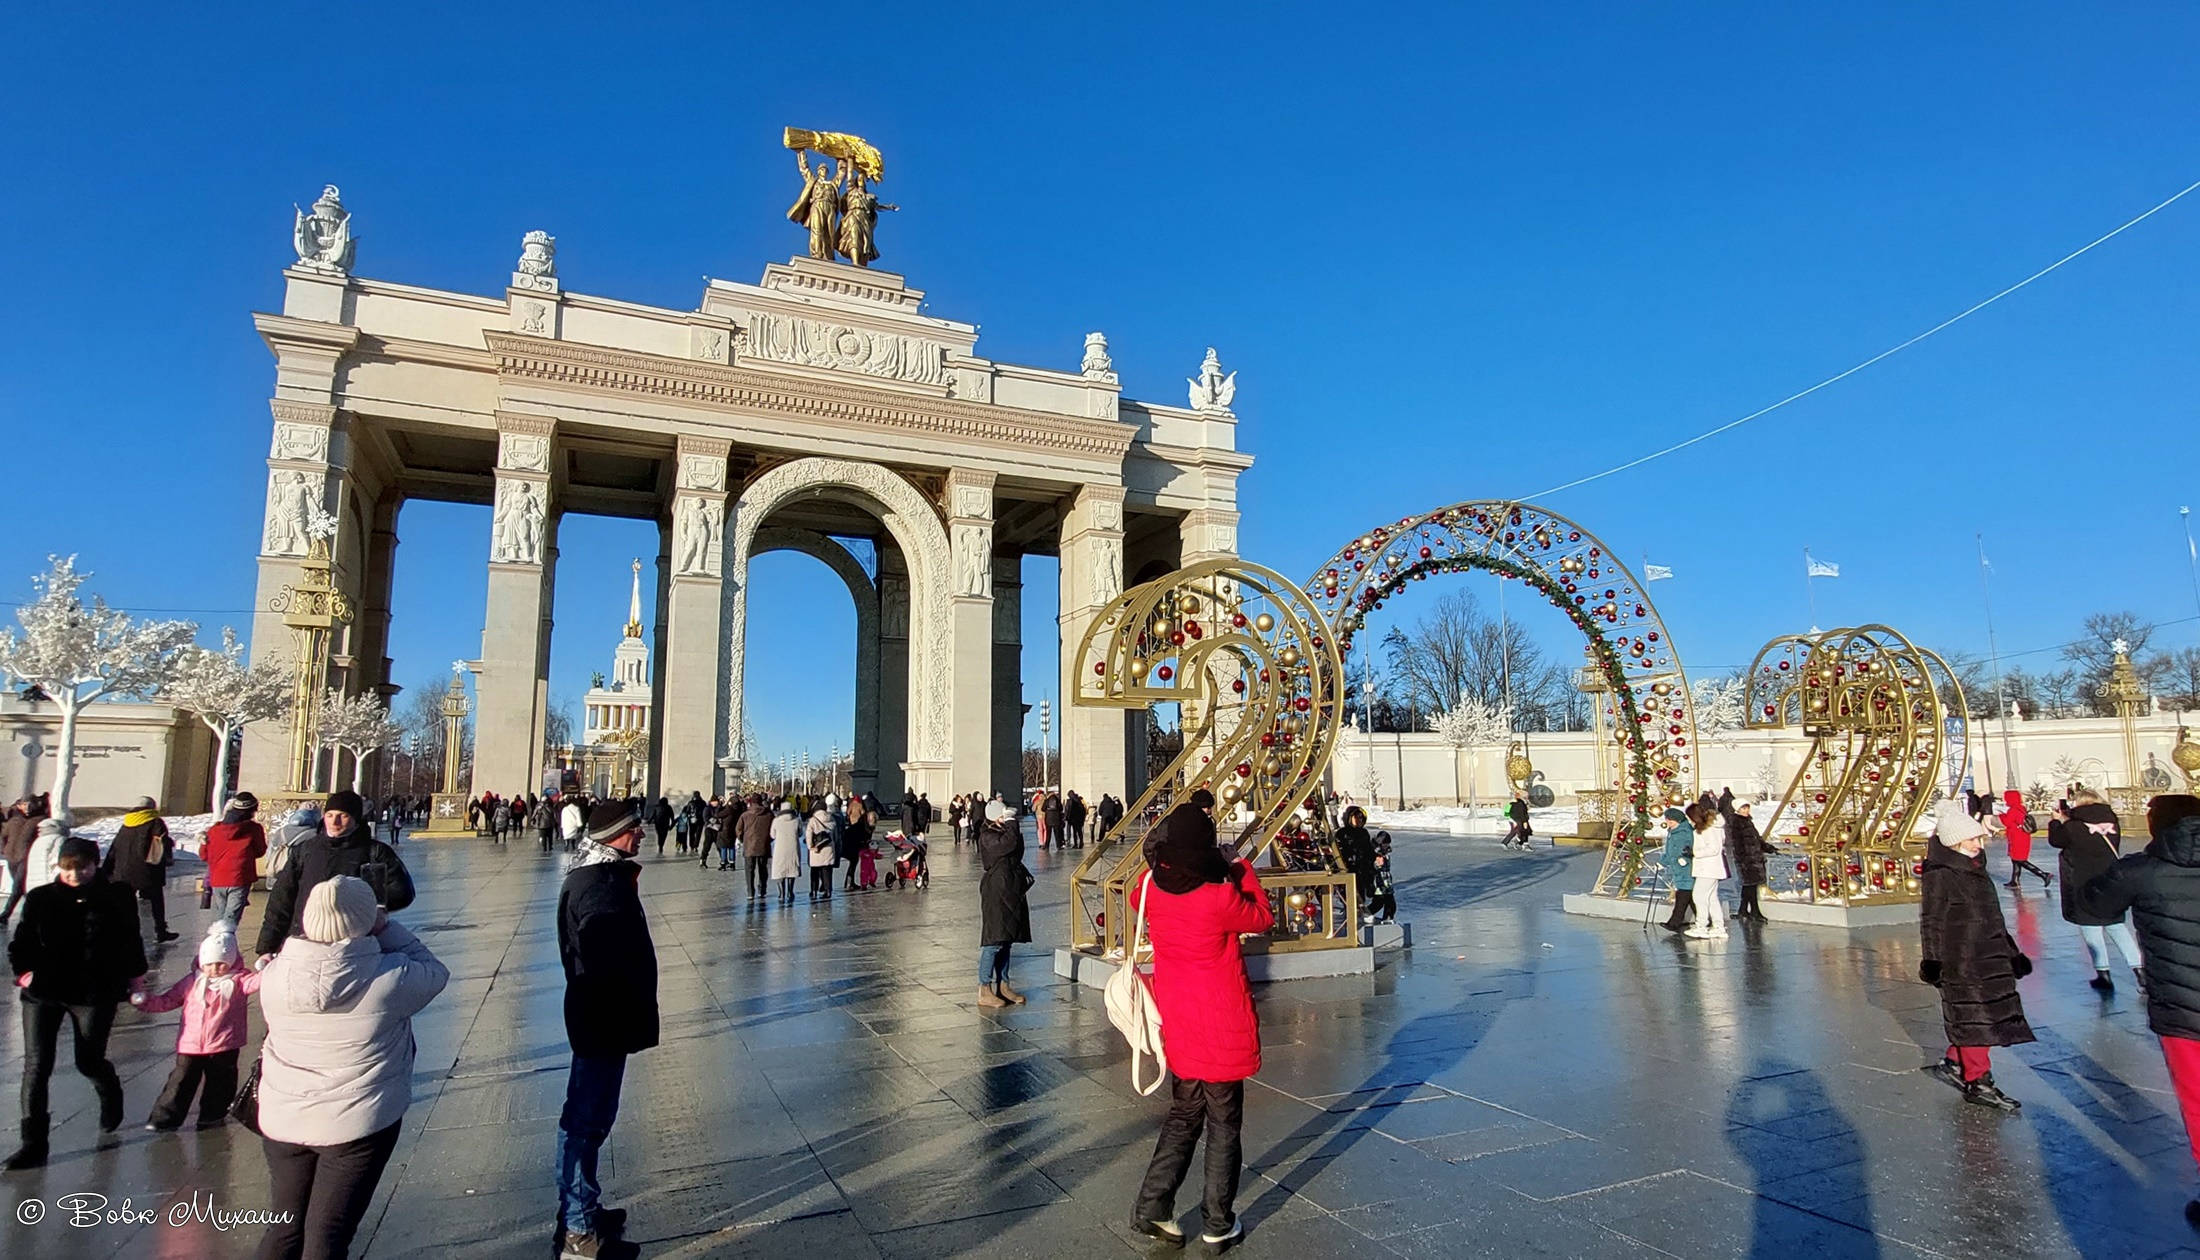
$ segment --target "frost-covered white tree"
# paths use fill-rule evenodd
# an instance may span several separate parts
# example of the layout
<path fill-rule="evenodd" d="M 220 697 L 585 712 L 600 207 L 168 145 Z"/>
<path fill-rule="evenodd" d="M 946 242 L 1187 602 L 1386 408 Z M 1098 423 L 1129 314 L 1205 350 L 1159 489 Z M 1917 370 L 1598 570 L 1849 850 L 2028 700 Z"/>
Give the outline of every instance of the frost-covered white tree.
<path fill-rule="evenodd" d="M 283 663 L 267 659 L 248 667 L 243 660 L 243 648 L 233 628 L 224 627 L 220 649 L 191 644 L 178 653 L 170 677 L 161 684 L 157 698 L 199 718 L 217 738 L 217 762 L 211 790 L 211 810 L 220 812 L 228 775 L 230 748 L 236 732 L 254 722 L 284 719 L 292 704 L 290 669 Z"/>
<path fill-rule="evenodd" d="M 1698 678 L 1690 686 L 1697 738 L 1712 740 L 1727 748 L 1735 747 L 1735 734 L 1743 728 L 1746 687 L 1743 679 L 1738 676 L 1724 679 Z"/>
<path fill-rule="evenodd" d="M 1489 702 L 1470 694 L 1463 694 L 1458 704 L 1433 720 L 1432 729 L 1448 745 L 1468 755 L 1467 791 L 1469 818 L 1473 818 L 1478 800 L 1478 770 L 1479 752 L 1483 747 L 1505 742 L 1512 732 L 1513 716 L 1509 706 Z"/>
<path fill-rule="evenodd" d="M 60 708 L 62 718 L 57 773 L 52 789 L 54 815 L 67 826 L 75 768 L 76 729 L 84 706 L 107 696 L 140 696 L 155 692 L 171 673 L 177 655 L 194 640 L 198 626 L 186 621 L 138 621 L 95 596 L 88 609 L 77 593 L 89 575 L 75 570 L 75 557 L 53 557 L 48 572 L 33 578 L 34 599 L 18 611 L 19 629 L 0 630 L 0 674 L 35 687 Z"/>
<path fill-rule="evenodd" d="M 323 747 L 353 755 L 352 791 L 362 790 L 364 765 L 371 754 L 395 741 L 403 730 L 390 719 L 386 704 L 380 696 L 370 693 L 348 696 L 332 689 L 322 703 L 320 736 Z M 330 769 L 332 777 L 335 768 L 333 758 Z"/>

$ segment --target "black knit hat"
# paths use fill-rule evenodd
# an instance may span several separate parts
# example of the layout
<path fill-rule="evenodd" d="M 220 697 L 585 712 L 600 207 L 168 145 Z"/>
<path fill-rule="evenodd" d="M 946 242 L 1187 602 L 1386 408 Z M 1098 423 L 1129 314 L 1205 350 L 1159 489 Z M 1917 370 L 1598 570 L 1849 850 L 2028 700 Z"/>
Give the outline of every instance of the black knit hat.
<path fill-rule="evenodd" d="M 606 843 L 641 826 L 640 814 L 626 801 L 606 801 L 595 806 L 588 817 L 587 838 L 598 843 Z"/>
<path fill-rule="evenodd" d="M 333 792 L 328 795 L 324 803 L 324 812 L 342 812 L 356 819 L 362 817 L 365 811 L 363 800 L 358 793 L 347 789 Z"/>
<path fill-rule="evenodd" d="M 1193 791 L 1188 802 L 1196 808 L 1204 810 L 1213 808 L 1216 804 L 1216 798 L 1212 792 L 1204 788 Z"/>

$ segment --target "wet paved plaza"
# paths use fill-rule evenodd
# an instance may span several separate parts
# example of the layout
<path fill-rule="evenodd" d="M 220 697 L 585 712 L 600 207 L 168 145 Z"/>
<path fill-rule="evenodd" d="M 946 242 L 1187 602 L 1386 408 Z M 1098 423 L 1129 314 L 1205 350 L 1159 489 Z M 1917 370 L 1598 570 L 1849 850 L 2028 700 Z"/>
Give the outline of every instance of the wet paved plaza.
<path fill-rule="evenodd" d="M 2160 1055 L 2129 982 L 2105 1002 L 2090 990 L 2083 947 L 2036 884 L 2010 907 L 2014 935 L 2041 966 L 2021 987 L 2040 1043 L 1997 1054 L 1997 1076 L 2026 1109 L 2010 1117 L 1971 1107 L 1915 1069 L 1941 1047 L 1935 991 L 1917 983 L 1914 929 L 1856 934 L 1776 925 L 1711 945 L 1559 912 L 1559 894 L 1589 885 L 1598 855 L 1541 849 L 1523 856 L 1448 837 L 1400 837 L 1400 900 L 1417 942 L 1369 976 L 1261 988 L 1266 1070 L 1247 1093 L 1242 1256 L 2150 1256 L 2200 1254 L 2181 1213 L 2194 1173 Z M 660 953 L 664 1045 L 635 1059 L 602 1169 L 610 1201 L 631 1208 L 629 1235 L 647 1256 L 1093 1257 L 1146 1252 L 1125 1223 L 1163 1105 L 1130 1092 L 1125 1053 L 1095 994 L 1055 982 L 1046 942 L 1063 936 L 1067 862 L 1034 853 L 1036 934 L 1012 973 L 1030 1005 L 982 1015 L 975 1007 L 976 869 L 969 851 L 942 845 L 931 890 L 837 895 L 831 906 L 751 909 L 736 874 L 650 856 L 643 884 Z M 402 1140 L 361 1235 L 363 1255 L 548 1256 L 555 1201 L 551 1157 L 567 1059 L 552 911 L 562 856 L 472 842 L 405 845 L 422 893 L 404 917 L 452 968 L 452 985 L 416 1022 L 420 1063 Z M 170 1065 L 176 1019 L 123 1011 L 113 1045 L 129 1094 L 129 1123 L 111 1143 L 95 1146 L 91 1093 L 66 1063 L 54 1078 L 55 1160 L 44 1170 L 0 1180 L 0 1255 L 247 1255 L 258 1234 L 166 1220 L 178 1202 L 263 1209 L 268 1184 L 257 1140 L 234 1130 L 154 1136 L 138 1129 Z M 58 1203 L 75 1191 L 160 1218 L 72 1228 Z M 163 983 L 182 973 L 206 916 L 190 907 L 155 971 Z M 8 1081 L 20 1075 L 21 1029 L 11 1017 L 0 1036 Z M 1179 1217 L 1197 1226 L 1196 1164 Z M 31 1196 L 47 1209 L 37 1225 L 18 1223 Z"/>

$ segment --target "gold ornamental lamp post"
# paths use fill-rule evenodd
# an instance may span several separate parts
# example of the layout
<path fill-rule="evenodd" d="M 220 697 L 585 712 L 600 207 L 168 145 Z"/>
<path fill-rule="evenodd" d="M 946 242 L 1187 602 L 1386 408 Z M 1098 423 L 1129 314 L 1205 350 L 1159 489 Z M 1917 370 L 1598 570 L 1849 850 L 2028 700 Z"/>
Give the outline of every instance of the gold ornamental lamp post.
<path fill-rule="evenodd" d="M 334 629 L 353 620 L 351 601 L 333 586 L 327 531 L 316 529 L 301 563 L 299 581 L 283 588 L 270 603 L 270 610 L 280 613 L 293 638 L 293 701 L 291 709 L 291 748 L 285 786 L 288 796 L 303 798 L 310 792 L 313 766 L 319 751 L 318 732 Z"/>
<path fill-rule="evenodd" d="M 454 837 L 467 834 L 466 821 L 469 794 L 460 785 L 463 757 L 464 723 L 469 711 L 463 680 L 466 662 L 453 661 L 452 676 L 441 705 L 444 726 L 441 771 L 437 791 L 432 795 L 428 824 L 421 834 L 425 836 Z"/>
<path fill-rule="evenodd" d="M 2112 641 L 2113 659 L 2109 679 L 2098 688 L 2098 694 L 2112 706 L 2119 721 L 2123 758 L 2122 784 L 2107 788 L 2109 802 L 2129 831 L 2135 819 L 2143 835 L 2145 807 L 2148 790 L 2143 785 L 2139 769 L 2137 719 L 2148 698 L 2148 693 L 2138 677 L 2128 655 L 2128 644 L 2121 638 Z"/>

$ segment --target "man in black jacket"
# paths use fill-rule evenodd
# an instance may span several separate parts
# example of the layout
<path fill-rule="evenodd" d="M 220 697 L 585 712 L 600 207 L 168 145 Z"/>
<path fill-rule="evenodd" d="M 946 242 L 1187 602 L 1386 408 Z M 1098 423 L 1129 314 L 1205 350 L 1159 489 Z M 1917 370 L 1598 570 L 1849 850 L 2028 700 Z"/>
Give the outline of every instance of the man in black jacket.
<path fill-rule="evenodd" d="M 26 894 L 22 921 L 7 945 L 9 969 L 23 993 L 24 1058 L 23 1062 L 21 1145 L 4 1163 L 8 1171 L 41 1167 L 48 1156 L 48 1087 L 62 1024 L 72 1025 L 76 1069 L 90 1081 L 99 1100 L 101 1132 L 114 1132 L 123 1117 L 124 1089 L 105 1052 L 118 1005 L 148 970 L 133 891 L 99 873 L 99 850 L 91 841 L 72 837 L 60 843 L 57 879 Z"/>
<path fill-rule="evenodd" d="M 394 914 L 411 905 L 416 891 L 404 864 L 390 845 L 373 839 L 361 822 L 364 807 L 358 794 L 347 790 L 329 794 L 324 805 L 322 833 L 298 842 L 270 886 L 266 910 L 255 948 L 261 966 L 291 938 L 304 935 L 302 908 L 314 887 L 337 874 L 359 877 L 372 887 L 383 910 Z"/>
<path fill-rule="evenodd" d="M 633 861 L 644 827 L 638 811 L 624 802 L 606 802 L 595 807 L 559 897 L 557 921 L 560 954 L 567 980 L 564 1014 L 573 1056 L 557 1144 L 560 1216 L 558 1241 L 562 1258 L 589 1260 L 619 1250 L 626 1212 L 602 1207 L 597 1157 L 615 1122 L 627 1055 L 658 1045 L 657 968 L 653 944 L 638 891 L 639 865 Z"/>

